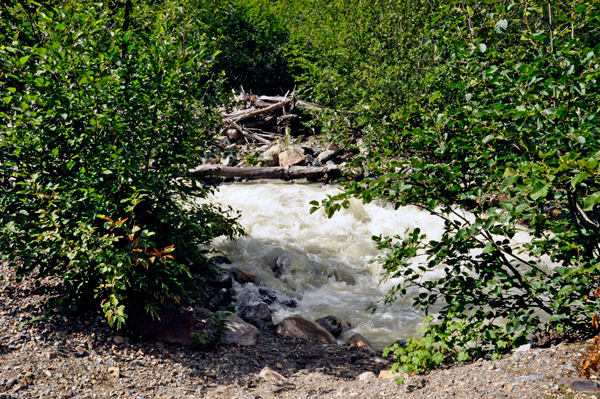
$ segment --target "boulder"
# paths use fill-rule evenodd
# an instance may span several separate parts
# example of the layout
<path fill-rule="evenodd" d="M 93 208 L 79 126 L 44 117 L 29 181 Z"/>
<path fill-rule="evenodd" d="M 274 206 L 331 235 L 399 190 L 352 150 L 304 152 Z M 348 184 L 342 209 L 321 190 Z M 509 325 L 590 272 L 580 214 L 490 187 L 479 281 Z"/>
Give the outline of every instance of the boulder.
<path fill-rule="evenodd" d="M 558 383 L 564 385 L 573 390 L 597 394 L 600 393 L 600 385 L 598 382 L 590 380 L 585 378 L 577 377 L 566 377 L 561 379 Z"/>
<path fill-rule="evenodd" d="M 316 320 L 316 323 L 323 327 L 335 337 L 337 337 L 343 332 L 343 326 L 346 325 L 341 319 L 336 316 L 330 315 Z"/>
<path fill-rule="evenodd" d="M 364 350 L 374 353 L 376 352 L 368 340 L 359 334 L 355 333 L 347 340 L 346 345 L 350 347 L 357 347 Z"/>
<path fill-rule="evenodd" d="M 227 136 L 231 142 L 235 142 L 238 140 L 243 139 L 243 137 L 242 133 L 237 130 L 232 128 L 233 129 L 228 129 L 226 133 Z"/>
<path fill-rule="evenodd" d="M 140 310 L 131 314 L 127 323 L 129 327 L 135 334 L 155 338 L 162 341 L 173 343 L 178 343 L 184 345 L 192 345 L 192 333 L 194 325 L 193 315 L 181 312 L 171 309 L 158 310 L 158 318 L 154 319 L 144 310 Z"/>
<path fill-rule="evenodd" d="M 334 337 L 325 329 L 318 324 L 314 322 L 306 320 L 296 314 L 283 320 L 277 327 L 277 333 L 285 337 L 309 339 L 317 339 L 322 341 L 335 343 L 336 341 Z"/>
<path fill-rule="evenodd" d="M 231 275 L 235 281 L 236 281 L 241 284 L 253 283 L 256 284 L 258 280 L 257 279 L 257 278 L 247 273 L 242 270 L 237 268 L 233 268 L 231 271 Z"/>
<path fill-rule="evenodd" d="M 280 382 L 287 381 L 287 378 L 268 367 L 265 367 L 259 374 L 259 376 L 268 381 L 275 382 Z"/>
<path fill-rule="evenodd" d="M 262 303 L 255 305 L 247 305 L 242 308 L 239 312 L 242 319 L 247 322 L 259 328 L 269 327 L 273 326 L 271 311 L 267 305 Z"/>
<path fill-rule="evenodd" d="M 224 319 L 225 329 L 221 335 L 220 342 L 227 344 L 234 344 L 244 346 L 252 346 L 256 345 L 260 333 L 256 327 L 246 322 L 236 315 L 230 312 L 222 311 L 214 313 L 219 318 Z"/>
<path fill-rule="evenodd" d="M 294 166 L 304 166 L 306 163 L 306 158 L 304 154 L 300 150 L 296 149 L 289 149 L 279 154 L 279 164 L 281 167 Z"/>
<path fill-rule="evenodd" d="M 263 162 L 268 166 L 275 166 L 279 165 L 279 156 L 283 151 L 282 146 L 278 144 L 271 147 L 267 150 L 260 156 L 259 160 Z"/>
<path fill-rule="evenodd" d="M 329 161 L 334 161 L 337 157 L 338 159 L 339 152 L 334 150 L 327 150 L 322 152 L 318 155 L 317 160 L 323 164 L 325 164 Z"/>

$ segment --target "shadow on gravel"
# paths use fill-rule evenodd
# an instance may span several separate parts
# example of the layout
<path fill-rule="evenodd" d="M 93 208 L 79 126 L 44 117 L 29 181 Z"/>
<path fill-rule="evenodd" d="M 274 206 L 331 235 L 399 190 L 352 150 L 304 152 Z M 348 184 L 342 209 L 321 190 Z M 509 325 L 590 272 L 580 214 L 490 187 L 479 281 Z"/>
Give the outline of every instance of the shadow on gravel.
<path fill-rule="evenodd" d="M 90 311 L 79 315 L 50 313 L 41 321 L 29 322 L 47 313 L 47 301 L 45 297 L 32 295 L 33 285 L 25 280 L 17 286 L 0 287 L 0 390 L 0 395 L 10 387 L 2 387 L 2 379 L 20 378 L 26 369 L 38 376 L 33 385 L 21 388 L 29 395 L 37 389 L 50 391 L 75 387 L 83 392 L 100 392 L 109 396 L 121 389 L 124 397 L 139 390 L 157 392 L 163 389 L 179 389 L 190 394 L 219 386 L 234 385 L 244 389 L 256 387 L 262 380 L 258 375 L 263 368 L 269 367 L 288 378 L 294 375 L 314 372 L 347 380 L 355 380 L 362 372 L 371 371 L 377 375 L 381 369 L 389 369 L 390 364 L 376 355 L 354 347 L 350 348 L 331 343 L 281 337 L 271 328 L 261 329 L 257 346 L 250 347 L 224 346 L 211 350 L 200 350 L 175 344 L 164 343 L 134 335 L 126 330 L 117 331 L 109 327 L 99 311 Z M 42 373 L 54 376 L 47 379 Z M 54 378 L 55 373 L 63 377 Z M 288 389 L 283 385 L 277 389 Z M 115 372 L 118 379 L 112 379 Z M 0 270 L 4 275 L 8 270 Z"/>

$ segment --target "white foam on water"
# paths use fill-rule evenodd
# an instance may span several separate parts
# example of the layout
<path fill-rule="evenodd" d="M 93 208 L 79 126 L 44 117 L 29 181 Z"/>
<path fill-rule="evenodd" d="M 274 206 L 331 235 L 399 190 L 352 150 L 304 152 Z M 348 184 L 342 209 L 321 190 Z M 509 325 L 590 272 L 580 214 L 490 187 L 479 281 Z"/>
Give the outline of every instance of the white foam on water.
<path fill-rule="evenodd" d="M 284 297 L 293 298 L 299 303 L 297 308 L 275 306 L 273 317 L 276 323 L 294 313 L 313 320 L 332 314 L 351 322 L 354 330 L 366 337 L 378 350 L 400 339 L 404 339 L 417 335 L 422 316 L 411 307 L 412 299 L 399 300 L 390 306 L 380 305 L 374 315 L 365 309 L 376 304 L 398 280 L 379 285 L 382 270 L 379 264 L 369 262 L 381 254 L 372 239 L 373 235 L 401 236 L 417 227 L 431 239 L 439 238 L 443 230 L 443 221 L 415 207 L 404 207 L 397 210 L 385 203 L 364 204 L 353 199 L 349 208 L 341 210 L 329 220 L 322 209 L 310 215 L 310 201 L 323 199 L 340 191 L 332 185 L 281 183 L 264 183 L 260 184 L 237 184 L 223 185 L 209 200 L 239 210 L 242 215 L 239 221 L 249 235 L 233 241 L 223 239 L 217 243 L 217 249 L 225 253 L 233 263 L 231 267 L 237 267 L 258 277 L 264 286 L 273 288 Z M 237 287 L 256 297 L 257 289 L 251 284 L 246 287 Z M 282 275 L 276 278 L 273 269 L 278 264 Z"/>

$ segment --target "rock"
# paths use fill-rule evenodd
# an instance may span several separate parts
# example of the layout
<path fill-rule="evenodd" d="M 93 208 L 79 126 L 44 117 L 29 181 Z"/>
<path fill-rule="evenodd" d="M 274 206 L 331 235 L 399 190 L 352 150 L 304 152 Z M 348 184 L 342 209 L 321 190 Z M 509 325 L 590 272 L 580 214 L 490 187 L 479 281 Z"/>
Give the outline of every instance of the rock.
<path fill-rule="evenodd" d="M 45 352 L 44 355 L 48 360 L 52 360 L 57 358 L 58 356 L 56 352 Z"/>
<path fill-rule="evenodd" d="M 235 162 L 236 158 L 234 156 L 230 155 L 226 157 L 222 159 L 221 159 L 220 163 L 225 166 L 233 166 Z"/>
<path fill-rule="evenodd" d="M 408 342 L 405 340 L 400 339 L 394 342 L 396 345 L 397 343 L 400 348 L 407 348 L 408 346 Z"/>
<path fill-rule="evenodd" d="M 207 281 L 207 285 L 211 287 L 220 288 L 225 288 L 227 289 L 232 288 L 232 278 L 231 273 L 227 271 L 224 271 L 214 276 Z"/>
<path fill-rule="evenodd" d="M 329 143 L 324 147 L 325 149 L 325 151 L 337 151 L 339 148 L 336 143 Z"/>
<path fill-rule="evenodd" d="M 273 324 L 271 311 L 267 305 L 263 303 L 247 307 L 241 316 L 244 320 L 260 328 L 273 327 Z"/>
<path fill-rule="evenodd" d="M 345 345 L 351 347 L 357 347 L 364 350 L 374 353 L 376 352 L 368 340 L 361 335 L 356 333 L 354 333 L 347 341 Z"/>
<path fill-rule="evenodd" d="M 392 371 L 390 370 L 381 370 L 379 374 L 379 378 L 381 379 L 385 379 L 392 378 Z"/>
<path fill-rule="evenodd" d="M 195 317 L 202 320 L 208 320 L 212 317 L 212 313 L 209 309 L 200 307 L 195 307 L 193 310 Z"/>
<path fill-rule="evenodd" d="M 565 365 L 561 366 L 561 369 L 564 370 L 575 372 L 577 371 L 577 369 L 571 365 Z"/>
<path fill-rule="evenodd" d="M 233 129 L 228 129 L 226 133 L 227 136 L 231 142 L 235 142 L 238 140 L 243 139 L 243 137 L 242 133 L 237 130 L 232 128 Z"/>
<path fill-rule="evenodd" d="M 267 288 L 259 288 L 258 292 L 259 292 L 260 295 L 262 300 L 267 304 L 271 304 L 276 301 L 278 300 L 278 298 L 276 292 Z"/>
<path fill-rule="evenodd" d="M 600 393 L 600 385 L 598 382 L 590 380 L 583 378 L 567 377 L 561 379 L 558 383 L 568 387 L 574 390 L 585 392 L 596 393 Z"/>
<path fill-rule="evenodd" d="M 343 331 L 345 323 L 339 318 L 336 316 L 330 315 L 316 320 L 316 323 L 323 327 L 335 337 L 338 337 Z M 346 331 L 350 330 L 348 328 Z"/>
<path fill-rule="evenodd" d="M 84 349 L 80 347 L 76 349 L 76 353 L 75 351 L 77 357 L 83 357 L 86 353 L 85 349 Z"/>
<path fill-rule="evenodd" d="M 318 324 L 314 322 L 306 320 L 296 314 L 283 320 L 277 327 L 277 333 L 285 337 L 309 339 L 317 339 L 322 341 L 335 343 L 336 341 L 334 337 L 326 330 Z"/>
<path fill-rule="evenodd" d="M 231 262 L 227 257 L 219 255 L 215 255 L 217 256 L 212 256 L 212 257 L 208 259 L 208 262 L 213 265 L 231 264 Z"/>
<path fill-rule="evenodd" d="M 163 342 L 159 341 L 155 343 L 155 346 L 158 352 L 162 354 L 166 353 L 165 352 L 165 347 Z"/>
<path fill-rule="evenodd" d="M 531 344 L 524 344 L 526 345 L 522 345 L 514 350 L 513 352 L 526 352 L 530 350 L 531 348 Z"/>
<path fill-rule="evenodd" d="M 256 284 L 257 282 L 257 278 L 237 268 L 233 268 L 231 271 L 231 275 L 235 281 L 236 281 L 241 284 L 253 283 Z"/>
<path fill-rule="evenodd" d="M 226 147 L 232 143 L 227 135 L 221 135 L 223 136 L 219 136 L 217 140 L 218 144 L 222 146 L 222 147 Z"/>
<path fill-rule="evenodd" d="M 227 289 L 222 287 L 221 289 L 207 290 L 209 292 L 210 298 L 207 305 L 208 309 L 214 312 L 220 310 L 221 307 L 227 308 L 231 304 L 233 300 L 234 292 L 232 288 Z"/>
<path fill-rule="evenodd" d="M 547 376 L 543 375 L 538 375 L 540 374 L 536 375 L 530 375 L 518 377 L 515 380 L 515 384 L 518 384 L 522 382 L 530 382 L 540 380 L 545 378 Z"/>
<path fill-rule="evenodd" d="M 327 150 L 322 152 L 318 155 L 317 160 L 323 164 L 327 163 L 329 161 L 333 161 L 338 157 L 339 153 L 338 151 L 332 150 Z"/>
<path fill-rule="evenodd" d="M 376 375 L 372 372 L 365 372 L 361 374 L 360 374 L 358 378 L 359 381 L 365 381 L 376 378 Z"/>
<path fill-rule="evenodd" d="M 277 382 L 287 381 L 288 379 L 287 378 L 268 367 L 264 367 L 259 374 L 259 376 L 268 381 Z"/>
<path fill-rule="evenodd" d="M 283 151 L 283 147 L 279 144 L 273 146 L 264 152 L 259 159 L 259 160 L 264 162 L 268 166 L 275 166 L 279 165 L 279 156 Z"/>
<path fill-rule="evenodd" d="M 109 367 L 108 369 L 108 373 L 110 377 L 115 378 L 119 378 L 120 376 L 120 371 L 119 367 Z"/>
<path fill-rule="evenodd" d="M 158 318 L 153 320 L 152 317 L 143 310 L 138 311 L 131 314 L 127 324 L 136 335 L 149 336 L 166 342 L 177 343 L 184 345 L 192 345 L 193 317 L 191 314 L 184 313 L 171 309 L 163 309 L 158 311 Z"/>
<path fill-rule="evenodd" d="M 216 315 L 221 318 L 225 318 L 225 325 L 226 329 L 222 334 L 220 341 L 226 344 L 235 344 L 245 346 L 252 346 L 256 345 L 260 333 L 256 327 L 246 322 L 236 315 L 230 312 L 219 311 L 221 312 L 216 312 Z"/>
<path fill-rule="evenodd" d="M 304 166 L 306 162 L 306 158 L 299 149 L 289 149 L 279 154 L 279 164 L 281 167 L 294 166 Z"/>
<path fill-rule="evenodd" d="M 119 344 L 123 344 L 124 340 L 124 338 L 120 336 L 114 336 L 112 340 L 113 340 L 114 343 Z"/>

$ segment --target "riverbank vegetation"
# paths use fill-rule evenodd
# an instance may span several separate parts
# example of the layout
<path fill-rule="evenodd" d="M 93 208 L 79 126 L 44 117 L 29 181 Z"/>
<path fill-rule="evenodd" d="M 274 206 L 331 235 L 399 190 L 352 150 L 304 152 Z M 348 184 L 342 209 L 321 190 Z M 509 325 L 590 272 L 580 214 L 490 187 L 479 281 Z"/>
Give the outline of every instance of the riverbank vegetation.
<path fill-rule="evenodd" d="M 127 1 L 84 6 L 74 1 L 14 1 L 2 4 L 0 62 L 0 181 L 4 190 L 0 196 L 0 246 L 2 254 L 18 262 L 20 272 L 64 277 L 63 306 L 73 307 L 80 294 L 94 290 L 111 322 L 124 323 L 124 303 L 152 310 L 165 300 L 175 305 L 189 290 L 184 283 L 192 271 L 210 272 L 197 247 L 220 235 L 233 236 L 242 233 L 232 217 L 216 207 L 182 208 L 190 196 L 205 197 L 212 185 L 189 186 L 178 180 L 210 152 L 212 138 L 219 129 L 215 110 L 229 101 L 225 93 L 240 86 L 257 94 L 283 94 L 294 89 L 304 98 L 324 106 L 312 123 L 324 137 L 356 153 L 351 166 L 362 171 L 362 181 L 343 181 L 344 193 L 321 204 L 331 214 L 354 196 L 368 202 L 380 198 L 397 206 L 416 205 L 446 220 L 442 239 L 432 241 L 418 230 L 398 233 L 397 237 L 375 237 L 386 278 L 403 278 L 383 302 L 405 295 L 415 295 L 415 306 L 430 315 L 423 327 L 423 339 L 411 339 L 407 348 L 390 348 L 404 370 L 418 373 L 444 362 L 488 355 L 498 356 L 536 336 L 584 337 L 597 334 L 600 298 L 600 147 L 599 143 L 600 5 L 595 1 L 451 1 L 261 0 Z M 443 270 L 443 278 L 429 278 L 433 270 Z"/>

